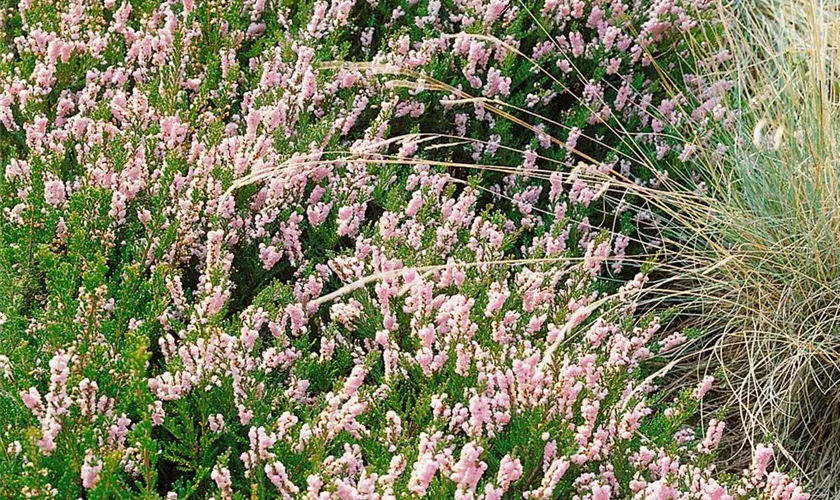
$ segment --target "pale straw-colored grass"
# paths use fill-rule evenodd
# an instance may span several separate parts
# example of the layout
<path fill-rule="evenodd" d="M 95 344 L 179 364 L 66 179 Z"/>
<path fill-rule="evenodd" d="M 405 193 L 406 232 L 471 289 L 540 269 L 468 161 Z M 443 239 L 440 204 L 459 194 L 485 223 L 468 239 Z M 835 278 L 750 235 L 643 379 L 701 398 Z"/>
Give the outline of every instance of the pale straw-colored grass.
<path fill-rule="evenodd" d="M 837 498 L 840 493 L 840 238 L 840 140 L 837 73 L 840 42 L 840 5 L 833 0 L 749 0 L 722 4 L 720 42 L 729 48 L 733 60 L 706 76 L 709 80 L 724 77 L 735 83 L 727 105 L 738 113 L 731 125 L 711 131 L 710 147 L 698 155 L 695 170 L 707 184 L 709 194 L 696 196 L 696 202 L 684 203 L 671 193 L 646 192 L 648 202 L 662 208 L 670 236 L 665 257 L 672 266 L 683 268 L 684 281 L 657 299 L 680 304 L 691 325 L 703 331 L 690 362 L 677 366 L 671 375 L 686 383 L 706 373 L 719 373 L 721 389 L 705 408 L 712 413 L 728 407 L 732 424 L 729 455 L 737 467 L 749 459 L 748 445 L 771 438 L 785 457 L 811 481 L 817 498 Z M 707 150 L 723 143 L 728 150 L 718 158 Z"/>

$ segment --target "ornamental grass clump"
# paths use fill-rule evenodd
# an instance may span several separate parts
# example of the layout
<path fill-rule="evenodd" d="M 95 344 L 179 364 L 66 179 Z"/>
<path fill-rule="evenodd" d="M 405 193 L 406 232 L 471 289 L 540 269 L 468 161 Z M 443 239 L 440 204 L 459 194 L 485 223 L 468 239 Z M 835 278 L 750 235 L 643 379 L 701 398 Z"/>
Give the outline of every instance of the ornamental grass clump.
<path fill-rule="evenodd" d="M 837 76 L 840 41 L 840 10 L 835 2 L 774 0 L 727 3 L 721 10 L 719 29 L 707 32 L 708 38 L 697 38 L 697 48 L 713 46 L 722 48 L 697 68 L 707 96 L 715 96 L 717 123 L 695 123 L 681 131 L 686 146 L 695 149 L 690 176 L 675 171 L 665 190 L 636 189 L 636 193 L 651 207 L 665 242 L 661 254 L 670 278 L 651 300 L 662 301 L 683 311 L 683 326 L 701 332 L 671 372 L 676 384 L 716 373 L 723 389 L 709 397 L 704 408 L 712 414 L 727 408 L 732 430 L 724 455 L 737 467 L 743 463 L 745 446 L 771 437 L 788 461 L 808 476 L 821 498 L 834 498 L 840 491 L 840 392 L 840 210 L 840 139 Z"/>

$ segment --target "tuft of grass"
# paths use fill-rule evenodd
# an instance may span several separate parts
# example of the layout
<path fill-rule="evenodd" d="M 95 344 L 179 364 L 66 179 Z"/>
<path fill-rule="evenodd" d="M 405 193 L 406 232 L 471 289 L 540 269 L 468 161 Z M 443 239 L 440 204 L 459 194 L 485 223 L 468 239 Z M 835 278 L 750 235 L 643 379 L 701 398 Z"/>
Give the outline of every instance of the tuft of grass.
<path fill-rule="evenodd" d="M 659 300 L 680 303 L 689 325 L 704 333 L 674 370 L 685 375 L 719 373 L 723 389 L 705 410 L 713 413 L 728 407 L 734 426 L 730 452 L 734 466 L 740 466 L 747 445 L 772 437 L 788 459 L 811 480 L 817 497 L 836 498 L 840 491 L 840 127 L 838 64 L 840 45 L 840 5 L 833 0 L 744 0 L 722 4 L 720 28 L 712 34 L 714 45 L 728 47 L 716 63 L 699 66 L 706 82 L 727 81 L 732 85 L 723 98 L 730 115 L 706 130 L 690 129 L 684 140 L 704 144 L 697 156 L 692 173 L 706 185 L 693 194 L 677 191 L 643 193 L 647 201 L 664 211 L 667 267 L 680 271 Z"/>

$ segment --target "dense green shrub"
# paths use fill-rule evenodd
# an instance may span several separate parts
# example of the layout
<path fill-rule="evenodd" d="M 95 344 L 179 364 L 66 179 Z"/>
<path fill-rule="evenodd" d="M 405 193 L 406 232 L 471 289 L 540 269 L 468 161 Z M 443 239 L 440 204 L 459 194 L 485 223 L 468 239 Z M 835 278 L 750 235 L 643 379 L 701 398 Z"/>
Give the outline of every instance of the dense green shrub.
<path fill-rule="evenodd" d="M 682 101 L 665 92 L 651 57 L 680 73 L 685 54 L 682 34 L 694 27 L 708 6 L 666 2 L 551 1 L 534 5 L 502 2 L 163 2 L 43 2 L 32 0 L 3 10 L 0 92 L 0 145 L 4 170 L 0 183 L 0 494 L 9 497 L 296 497 L 383 498 L 416 495 L 496 498 L 525 492 L 529 497 L 662 498 L 691 494 L 808 498 L 789 477 L 765 471 L 772 450 L 762 447 L 740 484 L 716 475 L 711 460 L 724 425 L 714 420 L 700 436 L 687 426 L 708 383 L 672 402 L 650 394 L 655 377 L 641 363 L 682 338 L 655 339 L 661 319 L 635 311 L 634 296 L 646 277 L 625 258 L 641 214 L 604 202 L 607 183 L 587 180 L 592 171 L 646 180 L 651 172 L 621 158 L 669 154 L 664 138 L 628 144 L 617 131 L 657 131 L 705 116 L 682 111 Z M 455 87 L 458 101 L 416 87 L 423 77 Z M 419 133 L 466 141 L 433 150 Z M 506 102 L 463 101 L 470 95 Z M 671 152 L 688 161 L 691 149 Z"/>

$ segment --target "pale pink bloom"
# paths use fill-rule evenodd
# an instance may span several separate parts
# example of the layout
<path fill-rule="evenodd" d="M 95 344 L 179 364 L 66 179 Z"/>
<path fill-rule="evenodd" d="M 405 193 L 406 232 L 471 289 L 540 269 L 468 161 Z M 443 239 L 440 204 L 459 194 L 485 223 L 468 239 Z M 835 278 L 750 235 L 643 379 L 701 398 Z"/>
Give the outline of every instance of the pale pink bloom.
<path fill-rule="evenodd" d="M 158 400 L 151 406 L 152 414 L 151 416 L 153 425 L 158 426 L 162 425 L 164 421 L 165 415 L 165 411 L 162 402 Z"/>
<path fill-rule="evenodd" d="M 231 489 L 232 483 L 230 471 L 226 466 L 215 465 L 210 476 L 221 492 L 222 498 L 227 499 L 233 498 Z"/>
<path fill-rule="evenodd" d="M 279 489 L 284 498 L 291 498 L 299 492 L 299 488 L 291 482 L 287 475 L 285 466 L 281 462 L 277 461 L 273 463 L 265 465 L 264 470 L 268 478 L 275 487 Z"/>
<path fill-rule="evenodd" d="M 484 451 L 482 447 L 476 447 L 471 441 L 462 448 L 459 461 L 454 465 L 451 478 L 456 484 L 459 491 L 464 492 L 474 492 L 477 484 L 488 467 L 486 463 L 480 460 L 480 456 Z"/>
<path fill-rule="evenodd" d="M 704 439 L 697 447 L 698 451 L 709 454 L 716 449 L 721 440 L 725 424 L 723 421 L 718 421 L 717 419 L 713 419 L 709 422 Z"/>
<path fill-rule="evenodd" d="M 509 485 L 517 480 L 522 476 L 523 470 L 521 462 L 518 458 L 512 459 L 509 455 L 505 455 L 502 459 L 499 466 L 497 477 L 498 482 L 502 489 L 506 490 Z"/>
<path fill-rule="evenodd" d="M 697 386 L 694 390 L 692 394 L 694 398 L 699 400 L 703 398 L 707 392 L 711 389 L 714 381 L 714 376 L 706 376 Z"/>
<path fill-rule="evenodd" d="M 83 462 L 81 469 L 81 474 L 82 486 L 86 489 L 93 489 L 101 479 L 99 475 L 102 469 L 103 465 L 102 461 L 94 458 L 94 457 L 89 451 Z"/>
<path fill-rule="evenodd" d="M 45 201 L 50 205 L 57 207 L 63 204 L 65 200 L 65 187 L 63 182 L 56 179 L 45 181 L 44 188 Z"/>
<path fill-rule="evenodd" d="M 755 449 L 752 464 L 753 477 L 760 479 L 764 478 L 767 472 L 767 467 L 775 454 L 772 445 L 758 444 Z"/>
<path fill-rule="evenodd" d="M 490 0 L 490 2 L 487 6 L 484 15 L 484 22 L 487 24 L 491 24 L 497 20 L 508 6 L 509 0 Z"/>

